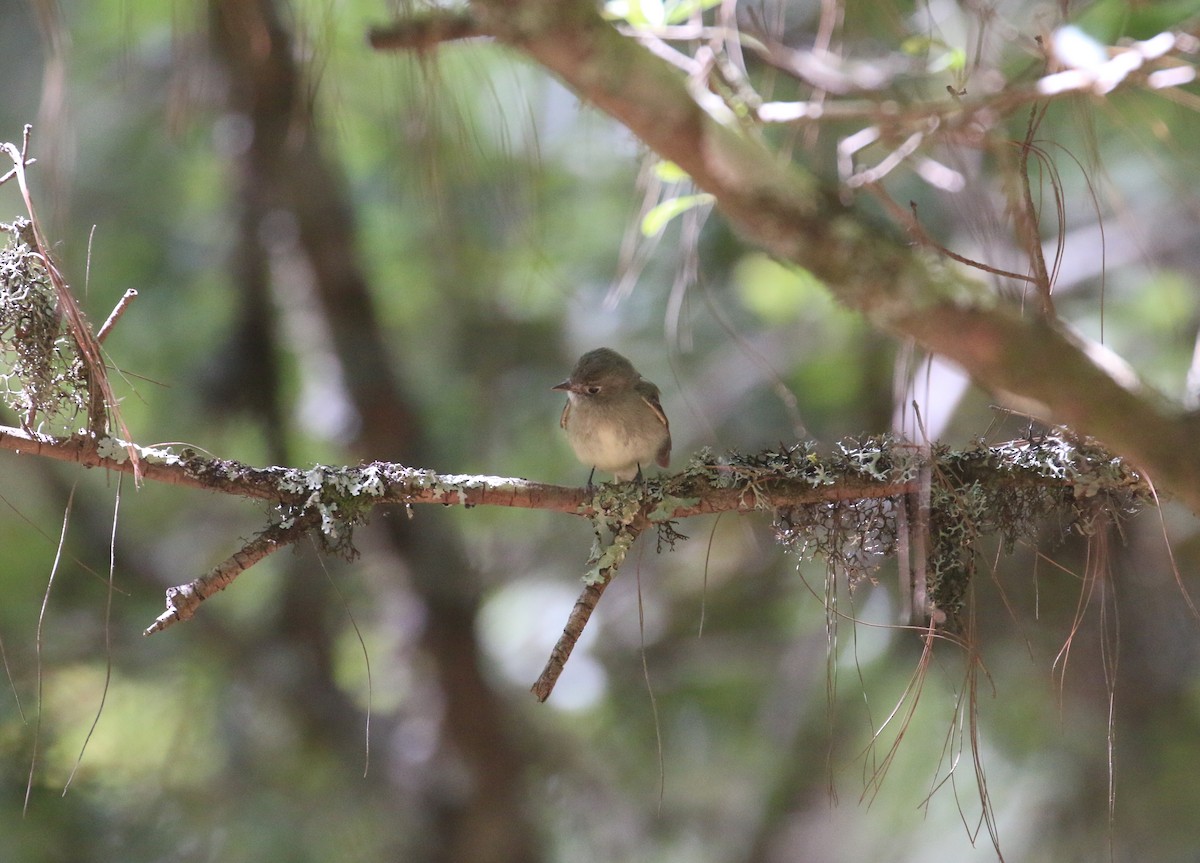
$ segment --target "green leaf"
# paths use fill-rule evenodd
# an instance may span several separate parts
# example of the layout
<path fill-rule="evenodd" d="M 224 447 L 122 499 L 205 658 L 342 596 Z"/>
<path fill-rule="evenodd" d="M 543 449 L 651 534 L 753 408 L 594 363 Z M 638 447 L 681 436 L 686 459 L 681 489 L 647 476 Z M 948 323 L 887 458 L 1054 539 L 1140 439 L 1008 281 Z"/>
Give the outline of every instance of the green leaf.
<path fill-rule="evenodd" d="M 961 48 L 948 48 L 939 55 L 931 59 L 927 67 L 929 72 L 934 73 L 945 71 L 960 72 L 966 69 L 967 61 L 966 53 Z"/>
<path fill-rule="evenodd" d="M 927 71 L 934 73 L 946 71 L 960 72 L 966 68 L 967 56 L 963 49 L 952 46 L 941 40 L 924 36 L 913 36 L 904 40 L 901 45 L 901 51 L 909 56 L 925 58 Z"/>
<path fill-rule="evenodd" d="M 676 0 L 672 3 L 661 0 L 607 0 L 603 7 L 605 16 L 610 19 L 623 20 L 635 27 L 649 28 L 686 22 L 696 13 L 710 9 L 720 4 L 723 0 Z"/>
<path fill-rule="evenodd" d="M 656 177 L 663 182 L 672 183 L 682 182 L 690 178 L 690 175 L 681 168 L 674 162 L 667 160 L 662 160 L 655 165 L 654 172 Z"/>
<path fill-rule="evenodd" d="M 642 220 L 641 229 L 643 235 L 649 237 L 660 233 L 670 220 L 692 208 L 707 205 L 714 201 L 714 196 L 707 193 L 699 193 L 666 200 L 651 209 Z"/>

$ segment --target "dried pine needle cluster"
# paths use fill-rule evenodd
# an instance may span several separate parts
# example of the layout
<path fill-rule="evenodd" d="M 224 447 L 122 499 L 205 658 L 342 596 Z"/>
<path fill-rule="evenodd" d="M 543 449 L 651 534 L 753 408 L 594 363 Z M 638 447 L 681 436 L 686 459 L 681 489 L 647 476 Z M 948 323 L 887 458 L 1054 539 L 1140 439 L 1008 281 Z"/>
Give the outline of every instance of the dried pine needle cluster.
<path fill-rule="evenodd" d="M 87 410 L 88 390 L 84 366 L 57 306 L 55 290 L 43 259 L 34 249 L 30 222 L 20 218 L 11 225 L 0 225 L 11 237 L 0 253 L 0 397 L 8 408 L 17 414 L 25 427 L 33 430 L 38 414 L 46 421 L 65 428 Z"/>

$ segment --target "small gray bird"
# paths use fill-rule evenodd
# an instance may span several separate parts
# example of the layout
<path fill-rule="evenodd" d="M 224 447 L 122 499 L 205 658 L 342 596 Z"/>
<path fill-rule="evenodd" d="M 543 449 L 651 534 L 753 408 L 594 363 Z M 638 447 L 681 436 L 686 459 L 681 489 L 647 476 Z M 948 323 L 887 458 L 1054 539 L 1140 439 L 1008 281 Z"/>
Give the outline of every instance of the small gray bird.
<path fill-rule="evenodd" d="M 612 473 L 618 482 L 640 478 L 642 465 L 655 463 L 664 468 L 668 466 L 671 447 L 669 423 L 660 403 L 660 391 L 656 385 L 642 378 L 628 359 L 608 348 L 600 348 L 583 354 L 567 379 L 552 388 L 567 392 L 568 400 L 561 415 L 560 424 L 566 431 L 569 443 L 580 461 L 593 467 L 588 481 L 589 487 L 596 469 Z"/>

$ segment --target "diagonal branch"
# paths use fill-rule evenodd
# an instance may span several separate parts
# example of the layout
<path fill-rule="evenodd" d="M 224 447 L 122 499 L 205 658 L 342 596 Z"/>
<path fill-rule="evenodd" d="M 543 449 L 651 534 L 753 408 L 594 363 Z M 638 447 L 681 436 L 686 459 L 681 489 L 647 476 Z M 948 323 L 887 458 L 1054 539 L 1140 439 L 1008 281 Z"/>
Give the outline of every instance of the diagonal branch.
<path fill-rule="evenodd" d="M 177 622 L 190 619 L 204 600 L 227 587 L 243 572 L 270 555 L 298 541 L 319 524 L 319 515 L 309 514 L 286 526 L 281 525 L 270 527 L 229 558 L 202 576 L 188 583 L 168 588 L 166 592 L 166 610 L 142 633 L 148 636 L 160 631 Z"/>
<path fill-rule="evenodd" d="M 601 582 L 586 584 L 571 611 L 563 631 L 552 650 L 545 666 L 530 690 L 539 702 L 545 702 L 551 694 L 568 660 L 586 625 L 610 581 L 606 580 Z"/>
<path fill-rule="evenodd" d="M 554 646 L 543 670 L 530 689 L 539 702 L 545 702 L 552 692 L 581 635 L 605 590 L 612 580 L 624 559 L 624 553 L 650 523 L 643 516 L 633 523 L 619 527 L 610 548 L 620 548 L 621 552 L 608 565 L 601 567 L 593 578 L 588 579 L 569 616 L 562 633 Z"/>
<path fill-rule="evenodd" d="M 481 26 L 476 17 L 467 10 L 430 8 L 421 14 L 414 14 L 385 28 L 377 28 L 371 31 L 368 38 L 371 46 L 378 50 L 410 50 L 427 51 L 442 43 L 489 35 Z"/>

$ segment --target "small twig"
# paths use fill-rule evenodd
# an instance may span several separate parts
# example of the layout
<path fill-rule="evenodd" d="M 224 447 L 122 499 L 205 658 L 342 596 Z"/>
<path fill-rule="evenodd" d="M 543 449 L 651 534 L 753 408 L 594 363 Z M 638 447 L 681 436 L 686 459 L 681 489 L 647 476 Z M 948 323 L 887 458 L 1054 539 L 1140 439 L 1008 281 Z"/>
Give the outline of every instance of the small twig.
<path fill-rule="evenodd" d="M 590 617 L 609 582 L 605 581 L 586 585 L 576 602 L 573 608 L 562 633 L 557 641 L 543 670 L 530 690 L 540 702 L 545 702 L 551 693 Z"/>
<path fill-rule="evenodd" d="M 1012 271 L 1002 269 L 967 257 L 954 252 L 939 243 L 925 231 L 919 220 L 916 202 L 910 202 L 912 218 L 908 225 L 911 235 L 920 243 L 961 264 L 995 275 L 1025 282 L 1034 282 L 1033 277 Z"/>
<path fill-rule="evenodd" d="M 932 473 L 929 462 L 923 462 L 919 469 L 920 488 L 905 497 L 906 505 L 912 508 L 913 517 L 910 521 L 911 534 L 910 571 L 912 600 L 911 615 L 907 622 L 914 625 L 925 625 L 939 613 L 944 617 L 944 613 L 930 607 L 928 592 L 930 574 L 929 570 Z"/>
<path fill-rule="evenodd" d="M 0 185 L 17 176 L 17 168 L 14 164 L 14 167 L 2 175 L 0 175 Z M 37 159 L 23 159 L 23 167 L 27 167 L 36 163 Z"/>
<path fill-rule="evenodd" d="M 133 300 L 137 298 L 138 294 L 137 290 L 131 288 L 126 291 L 97 333 L 96 338 L 97 342 L 102 344 L 116 324 Z"/>
<path fill-rule="evenodd" d="M 935 250 L 940 254 L 966 266 L 996 275 L 1020 281 L 1029 282 L 1035 281 L 1030 276 L 998 268 L 956 253 L 937 242 L 924 228 L 920 222 L 916 202 L 910 202 L 910 212 L 906 212 L 886 191 L 881 185 L 873 184 L 869 188 L 896 220 L 903 224 L 911 236 L 918 244 Z"/>
<path fill-rule="evenodd" d="M 320 525 L 320 515 L 314 512 L 298 518 L 287 527 L 278 526 L 267 529 L 229 558 L 202 576 L 188 583 L 168 588 L 166 592 L 166 609 L 142 634 L 149 636 L 179 621 L 190 619 L 204 600 L 229 586 L 240 574 L 271 554 L 298 541 L 311 529 Z"/>
<path fill-rule="evenodd" d="M 540 702 L 545 702 L 551 693 L 600 598 L 615 575 L 619 566 L 618 562 L 600 571 L 599 578 L 585 586 L 571 611 L 563 631 L 551 652 L 543 670 L 530 690 Z M 621 526 L 617 534 L 623 534 L 626 545 L 632 544 L 644 528 L 645 524 Z"/>
<path fill-rule="evenodd" d="M 846 178 L 846 186 L 851 189 L 877 183 L 906 159 L 915 152 L 925 138 L 926 130 L 920 130 L 909 135 L 907 139 L 880 161 L 875 167 L 859 171 Z M 932 128 L 936 128 L 936 124 L 930 124 Z"/>

